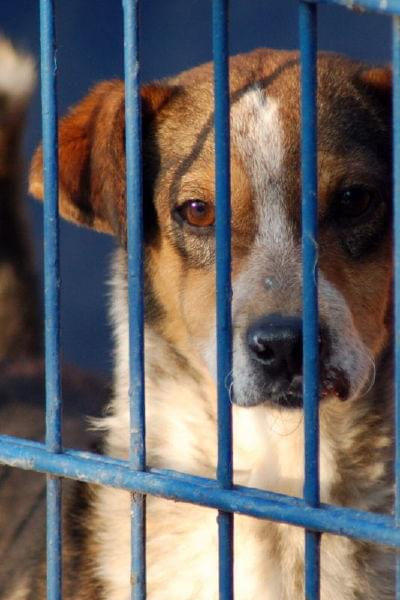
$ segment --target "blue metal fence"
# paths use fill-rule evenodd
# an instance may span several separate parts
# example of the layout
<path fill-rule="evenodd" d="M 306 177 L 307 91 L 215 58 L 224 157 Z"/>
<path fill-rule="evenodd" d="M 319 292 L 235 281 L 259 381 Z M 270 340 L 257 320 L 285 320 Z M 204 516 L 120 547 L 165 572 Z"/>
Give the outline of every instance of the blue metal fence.
<path fill-rule="evenodd" d="M 231 235 L 230 226 L 231 220 L 230 197 L 230 151 L 229 128 L 230 121 L 229 78 L 228 58 L 229 54 L 229 27 L 229 0 L 216 0 L 213 4 L 213 39 L 215 102 L 215 155 L 216 189 L 216 292 L 217 314 L 217 351 L 218 449 L 217 480 L 222 489 L 229 489 L 232 485 L 232 420 L 230 396 L 230 381 L 232 369 L 231 314 Z M 233 513 L 220 510 L 218 517 L 219 541 L 219 592 L 221 600 L 228 600 L 233 597 Z"/>
<path fill-rule="evenodd" d="M 46 395 L 46 443 L 42 444 L 8 436 L 0 436 L 0 462 L 20 468 L 47 473 L 47 513 L 48 599 L 61 599 L 61 476 L 116 487 L 134 492 L 132 504 L 132 600 L 142 600 L 146 597 L 145 554 L 145 495 L 150 494 L 219 509 L 219 591 L 221 600 L 233 599 L 233 514 L 238 513 L 304 527 L 306 531 L 305 560 L 306 600 L 319 599 L 319 548 L 321 533 L 332 533 L 400 548 L 400 434 L 396 443 L 396 500 L 394 517 L 320 504 L 319 494 L 318 361 L 317 249 L 317 186 L 316 91 L 317 3 L 342 5 L 348 8 L 358 7 L 393 15 L 393 60 L 394 198 L 400 198 L 400 0 L 305 0 L 299 2 L 302 100 L 302 212 L 304 299 L 303 348 L 305 435 L 305 476 L 304 499 L 232 485 L 232 433 L 229 391 L 232 366 L 231 335 L 229 88 L 228 58 L 229 0 L 213 0 L 213 38 L 215 85 L 215 100 L 217 299 L 218 442 L 217 480 L 146 468 L 144 374 L 143 240 L 140 85 L 138 48 L 139 30 L 139 0 L 122 0 L 124 15 L 125 56 L 128 255 L 130 326 L 130 361 L 131 449 L 129 462 L 61 448 L 61 395 L 59 351 L 59 271 L 57 128 L 56 64 L 54 17 L 54 0 L 40 0 L 41 58 L 44 172 Z M 396 430 L 400 433 L 400 327 L 395 327 L 395 380 Z M 400 324 L 400 235 L 395 236 L 395 322 Z M 394 232 L 400 232 L 400 204 L 394 201 Z M 399 560 L 396 598 L 400 600 L 400 564 Z"/>
<path fill-rule="evenodd" d="M 396 475 L 395 488 L 395 526 L 400 527 L 400 326 L 400 223 L 400 207 L 399 203 L 400 195 L 400 16 L 394 16 L 393 21 L 392 47 L 393 79 L 393 200 L 394 222 L 394 273 L 395 277 L 394 294 L 394 317 L 395 329 L 394 342 L 395 346 L 394 351 L 395 362 L 394 366 L 395 384 L 395 427 L 396 433 L 395 456 L 395 471 Z M 400 600 L 400 554 L 397 554 L 396 565 L 396 600 Z M 396 11 L 400 15 L 400 6 Z"/>
<path fill-rule="evenodd" d="M 56 82 L 57 64 L 55 58 L 55 20 L 53 0 L 41 0 L 40 6 L 41 54 L 41 88 L 44 174 L 44 249 L 45 327 L 46 414 L 46 450 L 55 454 L 62 452 L 62 441 L 61 424 L 62 410 L 60 356 L 60 282 L 59 259 L 58 183 L 58 124 Z M 48 598 L 61 598 L 61 578 L 62 573 L 61 556 L 62 542 L 61 519 L 61 480 L 51 474 L 47 474 L 47 590 Z"/>
<path fill-rule="evenodd" d="M 301 1 L 299 8 L 299 22 L 301 65 L 301 128 L 302 224 L 303 288 L 303 391 L 304 397 L 305 461 L 304 498 L 307 505 L 315 507 L 319 506 L 319 420 L 318 416 L 319 390 L 318 305 L 318 271 L 316 267 L 318 259 L 317 249 L 318 223 L 317 192 L 317 120 L 316 97 L 317 75 L 316 68 L 317 46 L 317 6 Z M 305 530 L 305 593 L 307 599 L 319 598 L 320 580 L 319 558 L 320 554 L 320 532 Z"/>
<path fill-rule="evenodd" d="M 139 0 L 123 0 L 124 20 L 125 109 L 126 127 L 127 217 L 128 278 L 129 302 L 129 348 L 130 386 L 129 390 L 130 410 L 130 461 L 133 469 L 144 471 L 146 467 L 145 431 L 144 336 L 143 256 L 143 221 L 141 131 L 141 113 L 139 55 Z M 145 599 L 146 589 L 145 531 L 146 519 L 146 499 L 144 494 L 132 494 L 131 519 L 131 565 L 132 581 L 136 582 L 132 590 L 132 600 Z"/>

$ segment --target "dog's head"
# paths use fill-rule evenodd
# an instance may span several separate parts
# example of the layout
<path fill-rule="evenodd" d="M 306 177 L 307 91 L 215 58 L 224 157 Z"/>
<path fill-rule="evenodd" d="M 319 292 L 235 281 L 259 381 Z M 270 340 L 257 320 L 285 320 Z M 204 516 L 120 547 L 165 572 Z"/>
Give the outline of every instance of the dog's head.
<path fill-rule="evenodd" d="M 231 59 L 231 144 L 234 395 L 237 404 L 252 405 L 268 401 L 292 408 L 302 405 L 301 344 L 302 337 L 300 195 L 299 61 L 296 53 L 260 50 Z M 368 385 L 375 361 L 388 338 L 391 283 L 391 143 L 390 121 L 391 71 L 369 68 L 336 55 L 323 54 L 318 61 L 319 279 L 321 395 L 350 399 Z M 214 149 L 212 65 L 208 64 L 142 89 L 147 322 L 179 351 L 215 371 L 215 318 Z M 114 81 L 98 85 L 60 124 L 60 211 L 67 219 L 117 235 L 124 246 L 126 237 L 124 131 L 124 91 L 122 82 Z M 41 148 L 32 161 L 31 192 L 37 197 L 43 196 Z"/>

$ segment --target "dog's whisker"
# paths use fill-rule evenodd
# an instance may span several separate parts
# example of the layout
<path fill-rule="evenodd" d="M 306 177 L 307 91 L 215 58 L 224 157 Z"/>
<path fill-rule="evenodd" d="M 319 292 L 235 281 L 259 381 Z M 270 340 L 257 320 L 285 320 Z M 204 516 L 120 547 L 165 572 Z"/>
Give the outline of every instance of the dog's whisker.
<path fill-rule="evenodd" d="M 366 353 L 366 357 L 371 366 L 369 377 L 370 380 L 366 389 L 360 395 L 360 397 L 364 397 L 368 395 L 374 386 L 375 385 L 376 377 L 376 363 L 372 356 L 371 357 L 370 353 Z"/>

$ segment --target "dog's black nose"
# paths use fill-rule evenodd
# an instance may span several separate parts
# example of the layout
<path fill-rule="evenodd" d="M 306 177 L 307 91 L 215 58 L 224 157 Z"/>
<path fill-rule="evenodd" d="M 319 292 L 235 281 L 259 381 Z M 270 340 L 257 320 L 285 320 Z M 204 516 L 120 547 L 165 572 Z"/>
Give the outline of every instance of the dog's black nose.
<path fill-rule="evenodd" d="M 253 357 L 263 365 L 264 370 L 268 376 L 275 378 L 283 378 L 289 381 L 296 375 L 301 374 L 302 366 L 302 322 L 301 318 L 292 316 L 285 316 L 273 314 L 263 317 L 255 322 L 248 328 L 247 335 L 248 346 Z"/>

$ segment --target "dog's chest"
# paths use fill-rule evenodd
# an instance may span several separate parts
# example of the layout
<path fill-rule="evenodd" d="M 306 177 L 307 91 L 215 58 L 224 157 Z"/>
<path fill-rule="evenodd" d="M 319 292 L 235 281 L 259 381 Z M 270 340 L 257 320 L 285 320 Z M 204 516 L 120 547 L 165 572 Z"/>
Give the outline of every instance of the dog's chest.
<path fill-rule="evenodd" d="M 233 435 L 234 483 L 241 485 L 302 497 L 304 477 L 304 426 L 302 410 L 284 411 L 265 405 L 249 409 L 233 405 Z M 148 457 L 154 467 L 170 469 L 215 479 L 217 456 L 217 433 L 216 402 L 214 390 L 209 396 L 198 394 L 196 388 L 188 386 L 183 392 L 181 383 L 173 383 L 165 398 L 155 396 L 148 409 Z M 322 436 L 320 456 L 321 464 L 321 495 L 324 501 L 328 500 L 330 488 L 337 476 L 335 451 L 329 441 Z"/>
<path fill-rule="evenodd" d="M 157 375 L 162 367 L 169 375 L 163 378 L 152 377 L 151 368 L 147 368 L 146 397 L 146 428 L 147 462 L 149 467 L 169 469 L 210 478 L 215 478 L 217 454 L 217 426 L 215 386 L 213 382 L 200 383 L 168 361 L 168 354 L 160 342 L 148 334 L 146 352 L 158 366 Z M 216 510 L 149 497 L 147 509 L 147 575 L 149 600 L 216 600 L 218 596 L 218 535 Z M 303 421 L 301 411 L 279 412 L 265 406 L 249 409 L 233 406 L 234 480 L 237 484 L 301 496 L 303 484 Z M 240 600 L 293 600 L 294 580 L 289 580 L 278 553 L 284 552 L 293 572 L 302 573 L 303 531 L 247 517 L 235 516 L 235 599 Z M 125 492 L 102 488 L 99 493 L 96 509 L 101 531 L 101 542 L 99 546 L 99 570 L 107 583 L 107 597 L 111 600 L 128 600 L 130 596 L 130 496 Z M 129 432 L 127 342 L 123 321 L 118 332 L 116 387 L 112 416 L 106 420 L 109 454 L 127 458 Z M 322 452 L 320 457 L 327 463 L 322 472 L 329 475 L 334 470 L 331 454 Z"/>
<path fill-rule="evenodd" d="M 148 596 L 150 600 L 212 600 L 218 597 L 217 565 L 218 561 L 218 545 L 216 511 L 205 508 L 153 498 L 148 498 L 147 532 Z M 149 467 L 165 468 L 206 477 L 215 477 L 217 437 L 216 430 L 215 399 L 211 402 L 207 395 L 199 395 L 195 387 L 176 382 L 165 388 L 150 389 L 147 398 L 147 454 Z M 234 438 L 234 479 L 237 484 L 301 496 L 303 483 L 303 421 L 301 412 L 285 415 L 264 407 L 248 409 L 233 407 Z M 303 536 L 301 531 L 250 518 L 235 516 L 235 592 L 238 600 L 275 600 L 286 597 L 277 548 L 288 547 L 294 564 L 301 563 L 303 548 Z M 123 573 L 129 573 L 129 497 L 126 493 L 113 490 L 101 490 L 98 506 L 104 537 L 101 546 L 104 556 L 100 558 L 109 583 L 111 600 L 127 600 L 129 596 L 129 580 Z M 111 453 L 124 454 L 122 447 L 115 444 L 128 437 L 126 404 L 121 402 L 115 415 L 109 436 Z M 110 560 L 110 548 L 114 548 L 114 558 Z M 104 532 L 105 521 L 108 525 Z"/>

